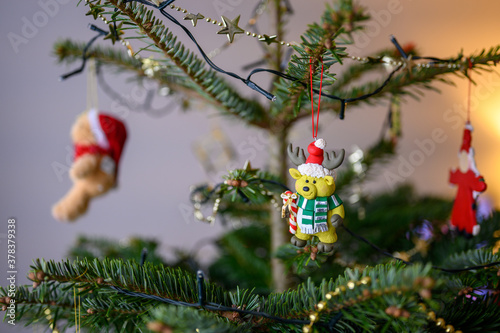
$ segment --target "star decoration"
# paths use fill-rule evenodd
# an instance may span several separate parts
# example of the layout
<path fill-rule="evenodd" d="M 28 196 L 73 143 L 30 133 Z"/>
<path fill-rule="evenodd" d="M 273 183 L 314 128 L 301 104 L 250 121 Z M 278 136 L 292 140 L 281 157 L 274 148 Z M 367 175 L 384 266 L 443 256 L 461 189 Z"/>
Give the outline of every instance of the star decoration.
<path fill-rule="evenodd" d="M 243 168 L 244 171 L 250 173 L 250 174 L 254 174 L 258 171 L 260 170 L 258 169 L 254 169 L 252 168 L 250 160 L 247 160 L 244 165 Z"/>
<path fill-rule="evenodd" d="M 93 7 L 85 14 L 87 15 L 91 15 L 96 19 L 98 18 L 99 14 L 105 11 L 104 8 L 98 7 Z"/>
<path fill-rule="evenodd" d="M 113 44 L 118 40 L 120 39 L 120 35 L 122 35 L 125 33 L 121 30 L 122 24 L 121 22 L 116 28 L 116 31 L 113 24 L 109 24 L 109 33 L 103 38 L 105 39 L 109 39 L 111 40 Z"/>
<path fill-rule="evenodd" d="M 411 77 L 412 77 L 412 74 L 413 68 L 415 64 L 413 58 L 412 60 L 412 55 L 410 55 L 405 59 L 403 59 L 403 60 L 405 64 L 404 66 L 408 73 L 408 76 Z"/>
<path fill-rule="evenodd" d="M 239 27 L 238 24 L 240 19 L 240 15 L 238 15 L 238 17 L 231 21 L 226 17 L 221 15 L 224 26 L 224 28 L 223 28 L 216 33 L 219 34 L 227 34 L 228 39 L 230 43 L 232 43 L 234 39 L 234 35 L 240 33 L 244 33 L 244 30 Z"/>
<path fill-rule="evenodd" d="M 191 20 L 193 27 L 196 27 L 197 21 L 200 20 L 204 19 L 204 17 L 203 15 L 199 13 L 195 15 L 191 13 L 188 13 L 184 18 L 184 20 Z"/>
<path fill-rule="evenodd" d="M 259 37 L 259 41 L 262 41 L 268 45 L 269 45 L 273 43 L 278 43 L 277 39 L 276 41 L 277 35 L 269 36 L 265 34 L 260 38 Z"/>
<path fill-rule="evenodd" d="M 158 6 L 164 1 L 162 0 L 149 0 L 157 6 Z"/>

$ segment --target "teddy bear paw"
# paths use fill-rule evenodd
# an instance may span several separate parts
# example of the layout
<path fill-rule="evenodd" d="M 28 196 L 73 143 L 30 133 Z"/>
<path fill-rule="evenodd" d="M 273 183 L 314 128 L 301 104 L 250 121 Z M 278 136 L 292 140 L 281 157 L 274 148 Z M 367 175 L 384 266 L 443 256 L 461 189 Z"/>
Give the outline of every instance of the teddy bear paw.
<path fill-rule="evenodd" d="M 52 210 L 52 214 L 54 218 L 60 221 L 73 221 L 85 212 L 87 208 L 87 202 L 83 202 L 74 206 L 70 206 L 62 202 L 54 206 Z"/>

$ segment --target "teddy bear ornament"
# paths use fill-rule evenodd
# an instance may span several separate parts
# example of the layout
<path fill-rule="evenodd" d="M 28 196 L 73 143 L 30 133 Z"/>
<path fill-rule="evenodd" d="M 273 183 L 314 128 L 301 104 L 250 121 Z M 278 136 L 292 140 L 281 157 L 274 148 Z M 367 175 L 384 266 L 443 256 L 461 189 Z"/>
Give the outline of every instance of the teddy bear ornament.
<path fill-rule="evenodd" d="M 58 221 L 73 221 L 85 213 L 91 199 L 104 194 L 117 185 L 118 166 L 127 136 L 127 132 L 123 122 L 109 115 L 101 113 L 94 109 L 79 115 L 71 130 L 71 137 L 75 148 L 74 160 L 69 172 L 71 178 L 73 182 L 73 186 L 65 196 L 52 207 L 52 214 Z"/>
<path fill-rule="evenodd" d="M 306 159 L 303 149 L 297 148 L 293 150 L 291 143 L 288 147 L 288 154 L 291 160 L 297 167 L 289 170 L 290 174 L 295 180 L 296 194 L 289 191 L 282 193 L 283 203 L 282 216 L 289 215 L 290 232 L 294 235 L 291 239 L 292 244 L 299 247 L 304 247 L 313 236 L 319 237 L 318 252 L 331 252 L 337 239 L 336 228 L 342 224 L 345 213 L 342 200 L 335 194 L 335 184 L 334 180 L 335 170 L 342 164 L 345 154 L 344 148 L 337 154 L 333 151 L 329 153 L 325 151 L 326 143 L 324 139 L 317 139 L 308 146 L 307 150 L 310 156 Z"/>

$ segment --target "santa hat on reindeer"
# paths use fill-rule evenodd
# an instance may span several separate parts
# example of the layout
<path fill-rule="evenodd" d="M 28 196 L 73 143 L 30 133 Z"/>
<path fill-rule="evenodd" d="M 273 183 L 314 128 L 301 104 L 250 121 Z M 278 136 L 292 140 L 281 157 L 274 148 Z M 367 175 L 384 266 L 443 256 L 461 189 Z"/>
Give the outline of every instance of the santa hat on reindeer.
<path fill-rule="evenodd" d="M 332 151 L 333 159 L 328 152 L 323 151 L 326 147 L 326 141 L 323 139 L 318 139 L 309 144 L 307 150 L 309 155 L 306 161 L 303 150 L 300 150 L 303 158 L 297 159 L 299 152 L 299 148 L 297 147 L 294 154 L 291 143 L 288 147 L 288 153 L 293 162 L 297 165 L 297 168 L 302 175 L 305 175 L 318 178 L 323 178 L 326 176 L 335 176 L 335 169 L 343 162 L 345 151 L 342 149 L 338 156 Z M 297 164 L 297 162 L 302 162 L 301 164 Z"/>

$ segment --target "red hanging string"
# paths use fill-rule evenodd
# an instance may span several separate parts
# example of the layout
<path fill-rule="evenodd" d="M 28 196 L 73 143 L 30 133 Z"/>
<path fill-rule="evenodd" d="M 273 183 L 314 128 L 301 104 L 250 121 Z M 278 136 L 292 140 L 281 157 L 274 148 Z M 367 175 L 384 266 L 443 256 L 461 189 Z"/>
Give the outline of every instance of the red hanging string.
<path fill-rule="evenodd" d="M 313 83 L 313 76 L 312 63 L 312 59 L 310 59 L 310 90 L 311 88 L 310 95 L 311 100 L 312 116 L 312 135 L 315 140 L 317 138 L 319 123 L 320 104 L 321 100 L 321 96 L 322 86 L 323 76 L 324 64 L 322 58 L 321 61 L 322 64 L 321 71 L 320 86 L 319 91 L 318 106 L 316 123 L 315 125 L 314 116 L 315 110 L 314 112 Z"/>
<path fill-rule="evenodd" d="M 468 125 L 470 122 L 470 118 L 471 100 L 471 89 L 472 81 L 471 77 L 472 71 L 472 66 L 473 68 L 472 62 L 470 58 L 468 58 L 468 76 L 469 80 L 468 93 L 468 97 L 467 116 L 467 121 Z"/>

